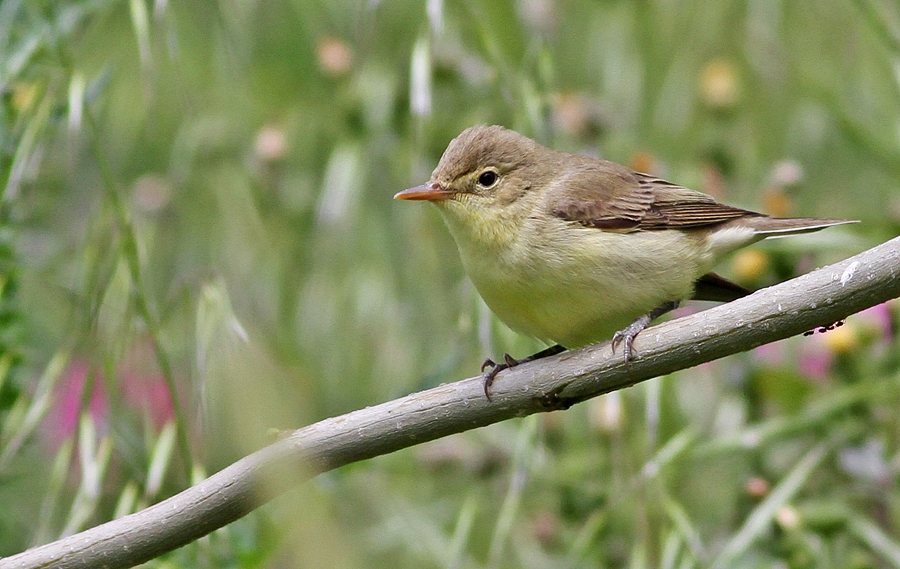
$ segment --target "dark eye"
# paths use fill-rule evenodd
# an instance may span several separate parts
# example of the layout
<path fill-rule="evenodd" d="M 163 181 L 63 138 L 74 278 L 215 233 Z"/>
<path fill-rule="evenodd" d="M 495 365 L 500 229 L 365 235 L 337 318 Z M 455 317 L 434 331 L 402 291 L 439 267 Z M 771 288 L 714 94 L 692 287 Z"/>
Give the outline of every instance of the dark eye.
<path fill-rule="evenodd" d="M 487 170 L 480 175 L 478 179 L 478 183 L 482 186 L 486 188 L 490 188 L 492 186 L 498 181 L 499 177 L 496 172 L 491 170 Z"/>

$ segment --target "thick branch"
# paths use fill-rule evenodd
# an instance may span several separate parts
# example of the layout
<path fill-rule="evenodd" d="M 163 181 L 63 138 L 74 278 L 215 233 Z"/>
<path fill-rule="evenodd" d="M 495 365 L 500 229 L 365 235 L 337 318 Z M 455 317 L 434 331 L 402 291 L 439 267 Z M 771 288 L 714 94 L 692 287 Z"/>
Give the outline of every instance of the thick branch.
<path fill-rule="evenodd" d="M 144 510 L 61 540 L 0 560 L 0 568 L 48 568 L 129 567 L 175 549 L 241 517 L 272 498 L 318 473 L 427 441 L 519 416 L 567 407 L 575 403 L 655 377 L 749 349 L 840 320 L 863 309 L 900 296 L 900 237 L 849 259 L 701 313 L 659 325 L 643 332 L 634 343 L 638 354 L 629 371 L 605 343 L 523 365 L 499 374 L 492 388 L 493 403 L 484 398 L 480 376 L 459 381 L 311 425 L 227 467 L 194 487 Z"/>

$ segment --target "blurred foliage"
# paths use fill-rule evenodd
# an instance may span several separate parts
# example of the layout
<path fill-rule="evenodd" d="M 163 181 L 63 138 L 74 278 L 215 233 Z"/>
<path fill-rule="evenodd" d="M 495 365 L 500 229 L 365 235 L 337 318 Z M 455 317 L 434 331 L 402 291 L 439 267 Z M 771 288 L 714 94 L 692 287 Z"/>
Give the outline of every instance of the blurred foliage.
<path fill-rule="evenodd" d="M 541 347 L 494 322 L 463 275 L 452 241 L 432 209 L 390 200 L 396 191 L 425 181 L 450 138 L 474 123 L 503 123 L 556 148 L 603 156 L 754 209 L 778 214 L 857 218 L 864 223 L 803 238 L 767 242 L 737 256 L 721 272 L 759 287 L 851 254 L 900 233 L 900 86 L 900 7 L 886 0 L 672 2 L 603 0 L 421 2 L 4 0 L 0 5 L 0 527 L 0 555 L 7 555 L 152 504 L 269 441 L 273 429 L 291 428 L 475 373 L 486 355 L 530 353 Z M 900 344 L 897 302 L 852 317 L 842 326 L 679 373 L 557 413 L 495 425 L 329 473 L 211 536 L 149 564 L 157 567 L 900 567 Z"/>

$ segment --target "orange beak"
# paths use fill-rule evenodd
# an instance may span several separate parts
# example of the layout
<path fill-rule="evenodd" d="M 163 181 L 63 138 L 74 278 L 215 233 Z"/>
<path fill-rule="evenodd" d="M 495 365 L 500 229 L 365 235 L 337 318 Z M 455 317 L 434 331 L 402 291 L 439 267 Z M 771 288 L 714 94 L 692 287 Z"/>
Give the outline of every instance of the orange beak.
<path fill-rule="evenodd" d="M 449 199 L 454 196 L 457 192 L 445 189 L 435 182 L 428 182 L 428 183 L 401 191 L 394 196 L 394 199 L 407 200 L 418 200 L 437 201 Z"/>

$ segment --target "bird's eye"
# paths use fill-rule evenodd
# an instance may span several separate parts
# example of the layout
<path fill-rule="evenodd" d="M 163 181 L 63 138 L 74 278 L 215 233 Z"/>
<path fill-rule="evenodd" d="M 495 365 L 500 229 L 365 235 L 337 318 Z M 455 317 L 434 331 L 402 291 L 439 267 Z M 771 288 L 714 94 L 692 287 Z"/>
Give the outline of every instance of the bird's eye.
<path fill-rule="evenodd" d="M 485 188 L 489 188 L 496 184 L 500 176 L 495 171 L 491 170 L 487 170 L 480 175 L 478 179 L 478 184 Z"/>

